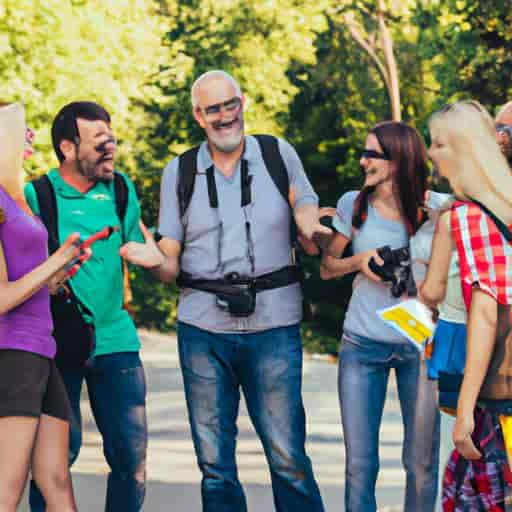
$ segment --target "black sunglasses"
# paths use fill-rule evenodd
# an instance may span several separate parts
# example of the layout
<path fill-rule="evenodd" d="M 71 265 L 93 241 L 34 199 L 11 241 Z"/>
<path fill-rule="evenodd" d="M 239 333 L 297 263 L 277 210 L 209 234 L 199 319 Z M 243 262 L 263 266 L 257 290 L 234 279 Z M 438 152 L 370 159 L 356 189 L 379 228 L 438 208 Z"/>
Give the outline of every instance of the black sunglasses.
<path fill-rule="evenodd" d="M 234 97 L 224 102 L 210 105 L 202 109 L 207 116 L 218 115 L 221 111 L 223 109 L 228 112 L 231 112 L 236 110 L 240 107 L 241 103 L 241 98 L 237 97 Z"/>
<path fill-rule="evenodd" d="M 363 149 L 362 154 L 361 152 L 361 157 L 367 159 L 378 159 L 382 160 L 391 161 L 390 157 L 384 153 L 369 149 Z"/>

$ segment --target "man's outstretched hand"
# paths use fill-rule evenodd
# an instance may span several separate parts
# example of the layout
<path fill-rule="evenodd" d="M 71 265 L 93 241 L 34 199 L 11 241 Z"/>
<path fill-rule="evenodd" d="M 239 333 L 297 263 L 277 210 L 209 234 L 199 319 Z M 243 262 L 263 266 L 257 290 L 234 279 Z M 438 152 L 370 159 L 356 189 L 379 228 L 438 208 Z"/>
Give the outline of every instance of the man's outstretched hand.
<path fill-rule="evenodd" d="M 319 247 L 323 249 L 327 247 L 331 240 L 334 234 L 331 229 L 322 225 L 319 220 L 322 216 L 329 216 L 333 217 L 336 213 L 336 208 L 325 207 L 319 209 L 316 221 L 307 215 L 299 215 L 301 222 L 296 222 L 299 229 L 298 238 L 299 242 L 306 254 L 311 256 L 318 255 L 320 251 Z M 290 186 L 288 199 L 292 209 L 294 208 L 296 199 L 294 186 Z"/>
<path fill-rule="evenodd" d="M 140 222 L 140 227 L 145 240 L 145 243 L 134 242 L 132 241 L 125 244 L 120 248 L 120 256 L 130 263 L 149 269 L 159 267 L 164 263 L 165 257 L 158 247 L 158 246 L 151 232 L 147 228 L 141 220 Z"/>

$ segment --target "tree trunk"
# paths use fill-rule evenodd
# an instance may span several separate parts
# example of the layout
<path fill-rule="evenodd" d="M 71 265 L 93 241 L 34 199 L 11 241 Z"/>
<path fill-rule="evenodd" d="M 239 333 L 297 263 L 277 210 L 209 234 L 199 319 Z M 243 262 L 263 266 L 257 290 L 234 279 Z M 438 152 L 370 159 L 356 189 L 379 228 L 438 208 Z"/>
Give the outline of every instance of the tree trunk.
<path fill-rule="evenodd" d="M 401 107 L 399 81 L 397 64 L 394 54 L 392 37 L 386 24 L 384 18 L 384 5 L 383 0 L 379 0 L 378 22 L 382 47 L 388 73 L 388 77 L 387 86 L 391 109 L 392 121 L 401 121 Z"/>
<path fill-rule="evenodd" d="M 378 8 L 377 19 L 379 36 L 384 60 L 381 59 L 377 52 L 378 49 L 373 39 L 365 37 L 364 31 L 356 21 L 353 14 L 348 12 L 344 16 L 344 21 L 353 38 L 360 47 L 365 51 L 375 64 L 382 78 L 387 90 L 390 105 L 391 117 L 392 121 L 401 121 L 401 110 L 400 91 L 398 69 L 394 53 L 392 36 L 386 24 L 384 17 L 385 7 L 384 0 L 378 0 Z"/>

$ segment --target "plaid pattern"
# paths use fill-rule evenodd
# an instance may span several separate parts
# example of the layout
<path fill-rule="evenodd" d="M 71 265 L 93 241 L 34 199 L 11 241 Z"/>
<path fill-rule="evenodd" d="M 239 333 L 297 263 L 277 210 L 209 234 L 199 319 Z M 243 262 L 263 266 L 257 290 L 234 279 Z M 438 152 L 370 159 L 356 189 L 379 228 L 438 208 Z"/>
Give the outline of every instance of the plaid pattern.
<path fill-rule="evenodd" d="M 444 474 L 443 485 L 442 503 L 444 512 L 474 512 L 479 511 L 502 512 L 510 509 L 505 509 L 505 494 L 510 477 L 506 452 L 498 415 L 477 407 L 475 411 L 475 429 L 472 437 L 475 444 L 482 454 L 482 458 L 475 461 L 465 460 L 455 449 L 450 457 Z"/>
<path fill-rule="evenodd" d="M 509 468 L 503 435 L 498 414 L 478 407 L 475 411 L 475 427 L 472 437 L 475 444 L 482 454 L 482 458 L 476 461 L 465 460 L 455 449 L 450 458 L 444 474 L 442 503 L 444 512 L 461 512 L 486 511 L 490 512 L 509 511 L 510 505 L 505 506 L 505 497 L 510 498 L 512 476 Z M 470 307 L 472 286 L 476 284 L 499 303 L 505 305 L 512 305 L 512 246 L 504 237 L 490 217 L 475 203 L 458 201 L 453 204 L 451 212 L 451 231 L 456 243 L 459 257 L 461 278 L 464 300 L 468 311 Z"/>
<path fill-rule="evenodd" d="M 489 216 L 485 214 L 479 206 L 470 202 L 457 201 L 452 205 L 451 216 L 451 231 L 456 243 L 460 261 L 460 271 L 464 298 L 468 311 L 471 299 L 471 289 L 474 284 L 478 284 L 481 289 L 492 296 L 499 303 L 504 305 L 512 304 L 512 245 L 507 241 Z"/>

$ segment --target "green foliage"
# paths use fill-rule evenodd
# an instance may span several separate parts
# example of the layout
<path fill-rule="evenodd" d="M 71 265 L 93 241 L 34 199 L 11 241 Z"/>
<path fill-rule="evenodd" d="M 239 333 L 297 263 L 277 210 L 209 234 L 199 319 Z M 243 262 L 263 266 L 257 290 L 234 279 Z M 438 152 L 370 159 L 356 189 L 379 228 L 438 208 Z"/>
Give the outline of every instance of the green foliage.
<path fill-rule="evenodd" d="M 36 146 L 38 151 L 27 170 L 39 174 L 50 165 L 57 164 L 51 149 L 50 130 L 51 121 L 59 109 L 68 102 L 84 98 L 98 101 L 113 113 L 113 124 L 121 143 L 121 157 L 133 163 L 132 143 L 136 136 L 137 127 L 144 122 L 144 111 L 134 108 L 134 103 L 145 98 L 151 74 L 157 70 L 162 49 L 160 20 L 154 13 L 152 2 L 141 2 L 134 0 L 90 0 L 86 2 L 53 0 L 0 0 L 0 82 L 2 86 L 2 101 L 22 100 L 26 107 L 28 122 L 37 132 Z"/>
<path fill-rule="evenodd" d="M 512 13 L 509 2 L 498 0 L 443 0 L 438 3 L 420 2 L 416 8 L 413 20 L 421 29 L 417 51 L 419 56 L 428 61 L 436 82 L 437 97 L 436 104 L 441 104 L 448 100 L 471 96 L 492 109 L 510 99 L 512 91 L 510 78 L 512 70 L 512 35 L 510 28 L 512 21 Z"/>

